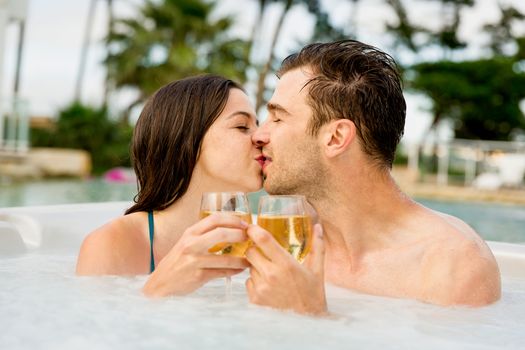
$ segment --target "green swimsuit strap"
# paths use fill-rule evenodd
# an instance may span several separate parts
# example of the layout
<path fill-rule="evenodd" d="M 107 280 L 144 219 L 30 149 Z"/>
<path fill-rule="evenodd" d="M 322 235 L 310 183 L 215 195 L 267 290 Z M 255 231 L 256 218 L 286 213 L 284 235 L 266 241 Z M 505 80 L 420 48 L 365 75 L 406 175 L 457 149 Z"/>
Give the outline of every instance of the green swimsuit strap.
<path fill-rule="evenodd" d="M 148 211 L 149 230 L 150 246 L 150 273 L 152 273 L 155 269 L 154 254 L 153 249 L 154 229 L 153 211 Z"/>

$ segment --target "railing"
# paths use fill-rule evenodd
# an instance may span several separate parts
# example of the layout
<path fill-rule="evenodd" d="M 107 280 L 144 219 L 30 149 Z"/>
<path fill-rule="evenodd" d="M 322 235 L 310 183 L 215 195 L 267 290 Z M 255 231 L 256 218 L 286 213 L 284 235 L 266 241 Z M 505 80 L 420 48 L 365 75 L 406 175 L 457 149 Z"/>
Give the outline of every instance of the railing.
<path fill-rule="evenodd" d="M 408 167 L 413 171 L 419 171 L 421 153 L 422 154 L 433 156 L 437 156 L 437 175 L 436 180 L 439 185 L 447 185 L 449 182 L 449 170 L 452 156 L 463 161 L 464 180 L 464 184 L 468 186 L 472 185 L 480 173 L 491 173 L 495 176 L 499 176 L 502 185 L 513 186 L 522 186 L 525 173 L 525 142 L 513 142 L 456 139 L 450 141 L 430 145 L 412 144 L 407 146 L 408 160 Z"/>
<path fill-rule="evenodd" d="M 26 154 L 30 147 L 29 136 L 29 126 L 28 105 L 27 101 L 20 99 L 15 100 L 3 101 L 0 104 L 0 154 L 5 157 L 12 156 L 14 157 Z"/>

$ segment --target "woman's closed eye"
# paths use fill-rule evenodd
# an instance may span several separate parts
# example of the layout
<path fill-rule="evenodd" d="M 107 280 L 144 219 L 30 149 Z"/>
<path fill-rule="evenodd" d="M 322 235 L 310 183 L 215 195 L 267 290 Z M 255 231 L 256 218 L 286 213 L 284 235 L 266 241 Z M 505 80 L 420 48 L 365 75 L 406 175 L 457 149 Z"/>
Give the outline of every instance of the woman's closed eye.
<path fill-rule="evenodd" d="M 240 126 L 236 126 L 235 128 L 240 130 L 244 132 L 248 131 L 249 129 L 250 131 L 250 127 L 246 125 L 238 125 Z"/>

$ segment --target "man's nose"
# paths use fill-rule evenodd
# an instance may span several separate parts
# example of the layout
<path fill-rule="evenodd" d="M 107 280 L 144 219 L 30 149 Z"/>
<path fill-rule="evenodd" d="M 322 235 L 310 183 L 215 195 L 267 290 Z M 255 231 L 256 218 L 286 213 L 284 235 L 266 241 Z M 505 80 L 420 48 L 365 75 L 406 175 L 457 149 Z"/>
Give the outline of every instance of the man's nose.
<path fill-rule="evenodd" d="M 265 129 L 264 124 L 256 130 L 252 135 L 252 143 L 258 147 L 262 147 L 269 143 L 269 134 L 267 130 Z"/>

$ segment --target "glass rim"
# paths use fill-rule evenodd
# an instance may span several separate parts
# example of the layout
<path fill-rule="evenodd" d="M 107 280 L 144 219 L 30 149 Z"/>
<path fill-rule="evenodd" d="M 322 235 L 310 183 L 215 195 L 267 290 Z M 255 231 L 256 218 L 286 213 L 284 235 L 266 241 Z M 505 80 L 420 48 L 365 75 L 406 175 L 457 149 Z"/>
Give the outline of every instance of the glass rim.
<path fill-rule="evenodd" d="M 249 214 L 251 215 L 251 213 L 250 211 L 232 210 L 209 210 L 205 209 L 207 210 L 201 210 L 201 212 L 204 211 L 208 211 L 206 212 L 228 215 L 231 213 Z"/>
<path fill-rule="evenodd" d="M 267 194 L 269 195 L 264 195 L 259 197 L 260 199 L 267 198 L 302 198 L 306 199 L 306 196 L 304 195 L 293 194 L 291 195 L 273 195 Z"/>
<path fill-rule="evenodd" d="M 241 195 L 246 196 L 247 194 L 246 192 L 238 191 L 207 191 L 209 192 L 204 192 L 203 191 L 202 196 L 209 195 L 216 195 L 220 194 L 229 195 Z"/>

